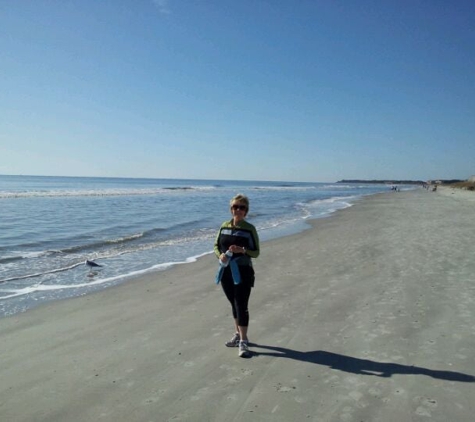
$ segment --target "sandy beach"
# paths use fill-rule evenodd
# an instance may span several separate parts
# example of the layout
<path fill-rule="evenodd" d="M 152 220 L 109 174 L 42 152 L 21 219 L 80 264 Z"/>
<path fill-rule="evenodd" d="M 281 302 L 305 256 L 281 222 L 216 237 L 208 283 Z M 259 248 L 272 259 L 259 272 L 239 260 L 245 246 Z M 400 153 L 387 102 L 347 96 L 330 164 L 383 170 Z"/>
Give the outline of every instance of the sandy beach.
<path fill-rule="evenodd" d="M 1 319 L 0 412 L 2 422 L 102 421 L 119 422 L 180 421 L 335 421 L 350 422 L 373 421 L 470 421 L 475 413 L 475 262 L 473 252 L 475 225 L 475 192 L 429 192 L 419 189 L 413 191 L 373 195 L 327 218 L 312 221 L 312 228 L 299 234 L 263 243 L 261 257 L 255 261 L 256 286 L 251 296 L 249 336 L 253 353 L 249 359 L 238 358 L 236 349 L 223 347 L 234 331 L 229 306 L 214 279 L 217 263 L 211 254 L 193 263 L 143 277 L 122 285 L 84 297 L 51 303 L 21 314 Z"/>

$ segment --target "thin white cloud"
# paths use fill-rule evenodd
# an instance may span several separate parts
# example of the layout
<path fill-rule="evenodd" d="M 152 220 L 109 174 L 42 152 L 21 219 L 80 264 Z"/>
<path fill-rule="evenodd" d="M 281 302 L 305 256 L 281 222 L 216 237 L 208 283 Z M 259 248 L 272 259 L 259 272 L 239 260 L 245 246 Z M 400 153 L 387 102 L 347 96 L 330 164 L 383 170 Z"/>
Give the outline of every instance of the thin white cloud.
<path fill-rule="evenodd" d="M 169 5 L 169 1 L 167 0 L 152 0 L 153 3 L 158 9 L 161 14 L 170 14 L 171 12 Z"/>

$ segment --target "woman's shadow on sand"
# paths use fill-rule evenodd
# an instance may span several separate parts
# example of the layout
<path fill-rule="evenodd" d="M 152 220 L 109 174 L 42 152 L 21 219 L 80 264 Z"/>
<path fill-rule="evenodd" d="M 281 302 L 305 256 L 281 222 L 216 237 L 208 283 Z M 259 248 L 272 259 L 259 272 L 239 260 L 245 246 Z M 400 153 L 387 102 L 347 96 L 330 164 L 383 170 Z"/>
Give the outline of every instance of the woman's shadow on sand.
<path fill-rule="evenodd" d="M 320 350 L 307 352 L 302 352 L 290 349 L 279 347 L 256 344 L 253 344 L 254 349 L 253 354 L 256 356 L 269 356 L 287 358 L 310 363 L 327 366 L 333 369 L 356 374 L 384 377 L 390 377 L 395 374 L 416 375 L 424 375 L 443 380 L 462 382 L 475 382 L 475 377 L 471 375 L 451 371 L 433 370 L 421 367 L 404 365 L 393 363 L 378 362 L 370 360 L 357 358 Z M 269 352 L 256 351 L 255 348 L 269 350 Z"/>

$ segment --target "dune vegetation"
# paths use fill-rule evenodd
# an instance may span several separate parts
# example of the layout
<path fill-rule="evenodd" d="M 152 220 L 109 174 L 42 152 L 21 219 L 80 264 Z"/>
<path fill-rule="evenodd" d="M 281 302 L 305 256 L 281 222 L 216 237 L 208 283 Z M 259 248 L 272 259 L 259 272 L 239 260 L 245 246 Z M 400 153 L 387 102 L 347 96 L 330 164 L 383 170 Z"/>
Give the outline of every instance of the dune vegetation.
<path fill-rule="evenodd" d="M 468 181 L 458 182 L 450 185 L 450 187 L 456 188 L 469 190 L 471 191 L 475 191 L 475 181 L 470 181 L 466 180 Z"/>

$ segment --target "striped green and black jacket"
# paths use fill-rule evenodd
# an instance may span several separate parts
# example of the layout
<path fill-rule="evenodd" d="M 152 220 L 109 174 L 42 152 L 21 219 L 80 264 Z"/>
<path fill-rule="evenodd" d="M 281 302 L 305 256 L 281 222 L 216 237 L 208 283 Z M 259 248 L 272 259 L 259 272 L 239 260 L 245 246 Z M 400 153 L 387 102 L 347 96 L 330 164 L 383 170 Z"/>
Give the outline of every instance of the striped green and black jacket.
<path fill-rule="evenodd" d="M 259 240 L 257 232 L 253 225 L 244 220 L 240 221 L 235 227 L 232 222 L 234 221 L 230 220 L 225 222 L 221 225 L 214 244 L 214 251 L 217 257 L 228 250 L 229 246 L 234 245 L 246 248 L 246 254 L 236 254 L 236 257 L 241 256 L 239 260 L 239 265 L 251 265 L 251 258 L 258 258 L 260 251 Z"/>

